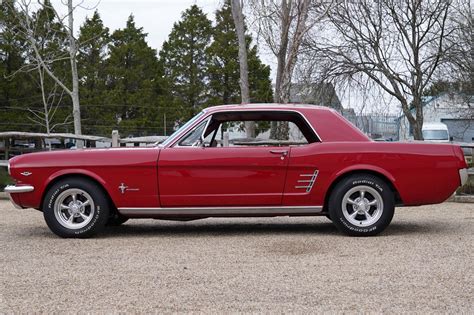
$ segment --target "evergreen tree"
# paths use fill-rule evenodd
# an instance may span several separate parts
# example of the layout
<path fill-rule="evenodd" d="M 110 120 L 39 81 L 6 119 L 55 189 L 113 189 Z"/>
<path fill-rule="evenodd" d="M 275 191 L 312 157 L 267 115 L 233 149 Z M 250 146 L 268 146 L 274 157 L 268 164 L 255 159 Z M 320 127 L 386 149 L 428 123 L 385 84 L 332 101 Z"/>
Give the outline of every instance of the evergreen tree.
<path fill-rule="evenodd" d="M 116 30 L 111 37 L 111 42 L 109 46 L 110 56 L 107 62 L 107 78 L 108 91 L 106 100 L 107 104 L 116 108 L 116 120 L 122 135 L 137 134 L 145 135 L 150 134 L 162 134 L 163 130 L 159 130 L 160 123 L 160 115 L 158 111 L 162 93 L 162 72 L 159 66 L 155 50 L 149 47 L 145 39 L 147 35 L 142 28 L 136 26 L 132 14 L 128 19 L 125 29 Z"/>
<path fill-rule="evenodd" d="M 210 61 L 209 70 L 211 96 L 210 101 L 210 105 L 240 103 L 239 72 L 238 43 L 231 8 L 230 1 L 226 1 L 221 9 L 216 12 L 216 25 L 213 31 L 213 42 L 208 49 L 207 52 Z M 258 56 L 257 46 L 252 44 L 251 36 L 247 35 L 247 40 L 250 96 L 253 103 L 262 102 L 271 102 L 273 97 L 270 77 L 270 68 L 262 63 Z"/>
<path fill-rule="evenodd" d="M 31 102 L 32 98 L 28 91 L 28 75 L 21 73 L 14 75 L 16 71 L 22 67 L 25 63 L 25 59 L 21 52 L 24 48 L 24 44 L 22 40 L 15 31 L 15 26 L 13 18 L 13 0 L 6 0 L 9 1 L 0 6 L 0 115 L 2 118 L 0 121 L 0 131 L 9 131 L 14 130 L 27 131 L 31 125 L 24 121 L 25 112 L 22 108 L 21 104 Z"/>
<path fill-rule="evenodd" d="M 172 98 L 170 102 L 177 104 L 182 110 L 182 118 L 185 119 L 194 114 L 208 101 L 208 62 L 206 51 L 210 44 L 212 33 L 212 23 L 198 6 L 194 5 L 183 12 L 181 20 L 175 23 L 167 41 L 164 42 L 160 55 L 160 60 L 164 69 L 165 78 L 169 87 Z"/>
<path fill-rule="evenodd" d="M 96 10 L 92 17 L 86 19 L 84 23 L 80 28 L 79 42 L 78 69 L 81 85 L 80 89 L 81 105 L 81 109 L 83 120 L 83 131 L 87 134 L 94 134 L 109 135 L 112 127 L 115 121 L 115 108 L 103 103 L 106 95 L 106 83 L 107 73 L 106 64 L 107 50 L 110 40 L 109 29 L 103 25 L 99 14 Z"/>

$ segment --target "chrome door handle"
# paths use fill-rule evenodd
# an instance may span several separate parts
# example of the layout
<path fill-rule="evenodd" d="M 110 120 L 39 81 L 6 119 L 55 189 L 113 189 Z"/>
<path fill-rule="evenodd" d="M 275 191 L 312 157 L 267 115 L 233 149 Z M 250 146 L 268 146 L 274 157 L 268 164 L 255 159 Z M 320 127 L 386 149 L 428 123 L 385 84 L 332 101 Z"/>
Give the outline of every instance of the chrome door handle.
<path fill-rule="evenodd" d="M 271 150 L 270 153 L 273 154 L 279 154 L 283 156 L 287 156 L 288 155 L 288 151 L 286 150 Z"/>

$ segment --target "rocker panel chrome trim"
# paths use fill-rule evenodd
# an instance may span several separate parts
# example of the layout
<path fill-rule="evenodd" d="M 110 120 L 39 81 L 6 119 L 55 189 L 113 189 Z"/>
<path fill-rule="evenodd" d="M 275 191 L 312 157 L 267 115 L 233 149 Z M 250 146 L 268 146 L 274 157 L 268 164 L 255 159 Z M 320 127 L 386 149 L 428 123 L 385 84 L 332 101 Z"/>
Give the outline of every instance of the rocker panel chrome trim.
<path fill-rule="evenodd" d="M 162 216 L 185 215 L 206 215 L 210 216 L 217 215 L 263 215 L 307 214 L 315 213 L 316 214 L 321 213 L 323 208 L 322 206 L 281 206 L 283 207 L 274 206 L 266 207 L 190 207 L 168 208 L 118 208 L 118 210 L 122 215 L 129 216 L 157 216 L 162 215 Z"/>

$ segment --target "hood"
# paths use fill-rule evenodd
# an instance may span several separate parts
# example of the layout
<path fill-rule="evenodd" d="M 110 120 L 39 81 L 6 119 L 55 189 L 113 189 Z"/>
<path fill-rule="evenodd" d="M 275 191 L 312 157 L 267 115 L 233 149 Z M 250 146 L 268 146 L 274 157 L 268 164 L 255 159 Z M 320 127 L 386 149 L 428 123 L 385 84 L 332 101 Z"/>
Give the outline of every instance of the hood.
<path fill-rule="evenodd" d="M 137 164 L 145 162 L 156 161 L 160 150 L 162 150 L 158 147 L 127 147 L 123 148 L 112 148 L 64 150 L 49 151 L 25 154 L 11 158 L 9 162 L 11 170 L 17 169 L 42 168 L 77 168 L 93 166 L 108 166 L 130 164 Z"/>

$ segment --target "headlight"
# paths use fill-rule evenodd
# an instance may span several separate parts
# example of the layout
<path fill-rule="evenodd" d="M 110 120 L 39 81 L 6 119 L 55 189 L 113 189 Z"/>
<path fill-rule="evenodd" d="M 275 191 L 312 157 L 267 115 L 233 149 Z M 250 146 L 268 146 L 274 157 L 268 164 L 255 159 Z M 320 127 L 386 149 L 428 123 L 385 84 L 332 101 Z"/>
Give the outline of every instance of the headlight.
<path fill-rule="evenodd" d="M 10 163 L 8 160 L 7 167 L 8 175 L 11 175 L 10 164 Z"/>

